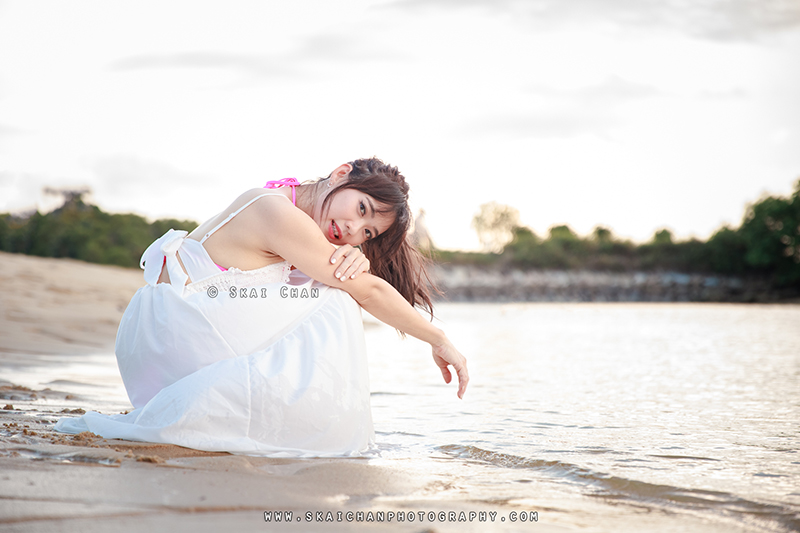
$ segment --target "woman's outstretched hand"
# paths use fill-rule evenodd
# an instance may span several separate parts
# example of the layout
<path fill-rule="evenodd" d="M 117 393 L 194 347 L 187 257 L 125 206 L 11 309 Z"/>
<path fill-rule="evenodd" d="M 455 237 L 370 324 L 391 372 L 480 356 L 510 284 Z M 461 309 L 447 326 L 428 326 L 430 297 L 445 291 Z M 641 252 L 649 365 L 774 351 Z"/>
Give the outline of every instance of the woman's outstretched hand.
<path fill-rule="evenodd" d="M 448 339 L 444 343 L 432 345 L 432 354 L 436 365 L 440 368 L 445 382 L 450 383 L 452 378 L 452 374 L 448 366 L 452 366 L 456 372 L 459 380 L 458 397 L 462 399 L 466 390 L 469 378 L 466 361 L 465 357 L 452 345 Z"/>
<path fill-rule="evenodd" d="M 336 268 L 335 275 L 342 283 L 348 279 L 354 279 L 361 273 L 369 271 L 370 265 L 369 261 L 360 250 L 348 244 L 344 244 L 335 250 L 330 259 L 331 264 L 335 264 L 341 260 L 341 264 Z"/>

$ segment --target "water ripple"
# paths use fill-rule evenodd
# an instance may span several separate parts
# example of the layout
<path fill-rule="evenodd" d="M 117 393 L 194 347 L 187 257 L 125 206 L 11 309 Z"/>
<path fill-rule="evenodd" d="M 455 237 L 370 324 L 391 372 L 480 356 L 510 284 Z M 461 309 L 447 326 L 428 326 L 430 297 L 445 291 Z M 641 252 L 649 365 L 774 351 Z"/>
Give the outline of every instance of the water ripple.
<path fill-rule="evenodd" d="M 695 511 L 704 511 L 727 515 L 742 520 L 754 519 L 770 522 L 782 529 L 800 531 L 800 507 L 759 502 L 745 499 L 726 492 L 683 488 L 649 483 L 592 471 L 587 468 L 557 460 L 532 459 L 483 449 L 474 446 L 454 445 L 444 445 L 437 448 L 441 452 L 454 458 L 467 460 L 471 463 L 481 463 L 505 469 L 526 469 L 579 483 L 592 490 L 589 496 L 629 503 L 643 503 Z"/>

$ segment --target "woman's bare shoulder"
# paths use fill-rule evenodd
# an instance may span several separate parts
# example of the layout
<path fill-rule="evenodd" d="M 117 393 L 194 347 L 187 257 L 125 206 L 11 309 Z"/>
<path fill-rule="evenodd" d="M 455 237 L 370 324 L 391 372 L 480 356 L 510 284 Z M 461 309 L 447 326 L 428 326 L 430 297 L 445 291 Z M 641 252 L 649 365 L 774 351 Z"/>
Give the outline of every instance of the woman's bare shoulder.
<path fill-rule="evenodd" d="M 273 250 L 272 246 L 276 239 L 298 237 L 304 233 L 298 229 L 304 228 L 308 231 L 322 233 L 316 226 L 311 217 L 299 209 L 295 207 L 290 198 L 282 194 L 273 192 L 266 194 L 264 189 L 253 189 L 243 193 L 234 205 L 232 212 L 245 206 L 234 219 L 236 228 L 257 239 L 262 250 Z"/>
<path fill-rule="evenodd" d="M 293 205 L 290 198 L 278 191 L 266 191 L 262 188 L 254 188 L 244 192 L 231 203 L 221 214 L 223 218 L 231 215 L 235 213 L 235 219 L 242 221 L 249 220 L 268 221 L 273 217 L 277 216 L 282 217 L 293 211 L 298 211 Z"/>
<path fill-rule="evenodd" d="M 189 236 L 198 240 L 200 235 L 209 230 L 216 225 L 235 213 L 235 219 L 238 219 L 237 223 L 252 217 L 260 218 L 275 211 L 272 206 L 280 206 L 288 203 L 291 207 L 291 201 L 285 196 L 280 193 L 272 192 L 267 193 L 264 188 L 253 188 L 243 192 L 236 198 L 223 210 L 213 217 L 205 221 L 193 231 Z M 280 199 L 279 195 L 285 197 Z"/>
<path fill-rule="evenodd" d="M 281 201 L 284 199 L 288 199 L 291 205 L 291 197 L 280 190 L 269 190 L 262 188 L 253 188 L 244 192 L 232 203 L 232 207 L 243 205 L 247 202 L 255 198 L 262 197 L 265 202 L 273 200 L 277 201 Z M 259 202 L 263 201 L 259 198 Z"/>

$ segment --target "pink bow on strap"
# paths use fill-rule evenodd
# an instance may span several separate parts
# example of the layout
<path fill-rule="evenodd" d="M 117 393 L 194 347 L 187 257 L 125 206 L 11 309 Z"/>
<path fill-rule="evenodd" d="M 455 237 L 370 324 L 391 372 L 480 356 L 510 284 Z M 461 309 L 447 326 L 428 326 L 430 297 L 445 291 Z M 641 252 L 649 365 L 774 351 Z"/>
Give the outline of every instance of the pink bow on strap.
<path fill-rule="evenodd" d="M 299 181 L 293 177 L 278 180 L 268 181 L 263 188 L 274 189 L 280 188 L 286 186 L 292 187 L 292 201 L 295 206 L 296 204 L 296 191 L 295 187 L 300 185 Z"/>
<path fill-rule="evenodd" d="M 271 189 L 280 188 L 284 186 L 296 186 L 300 185 L 299 181 L 293 177 L 285 178 L 280 180 L 268 181 L 264 187 Z"/>

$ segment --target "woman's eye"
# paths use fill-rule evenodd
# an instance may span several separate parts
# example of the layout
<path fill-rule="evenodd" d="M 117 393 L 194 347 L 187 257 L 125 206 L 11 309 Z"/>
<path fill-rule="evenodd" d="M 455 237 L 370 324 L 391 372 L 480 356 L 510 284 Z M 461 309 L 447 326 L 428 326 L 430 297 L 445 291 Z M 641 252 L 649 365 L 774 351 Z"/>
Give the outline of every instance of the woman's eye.
<path fill-rule="evenodd" d="M 372 237 L 371 231 L 369 230 L 365 230 L 365 232 L 367 239 L 371 239 Z"/>
<path fill-rule="evenodd" d="M 365 206 L 363 202 L 360 202 L 359 205 L 361 214 L 364 215 L 366 211 Z"/>

